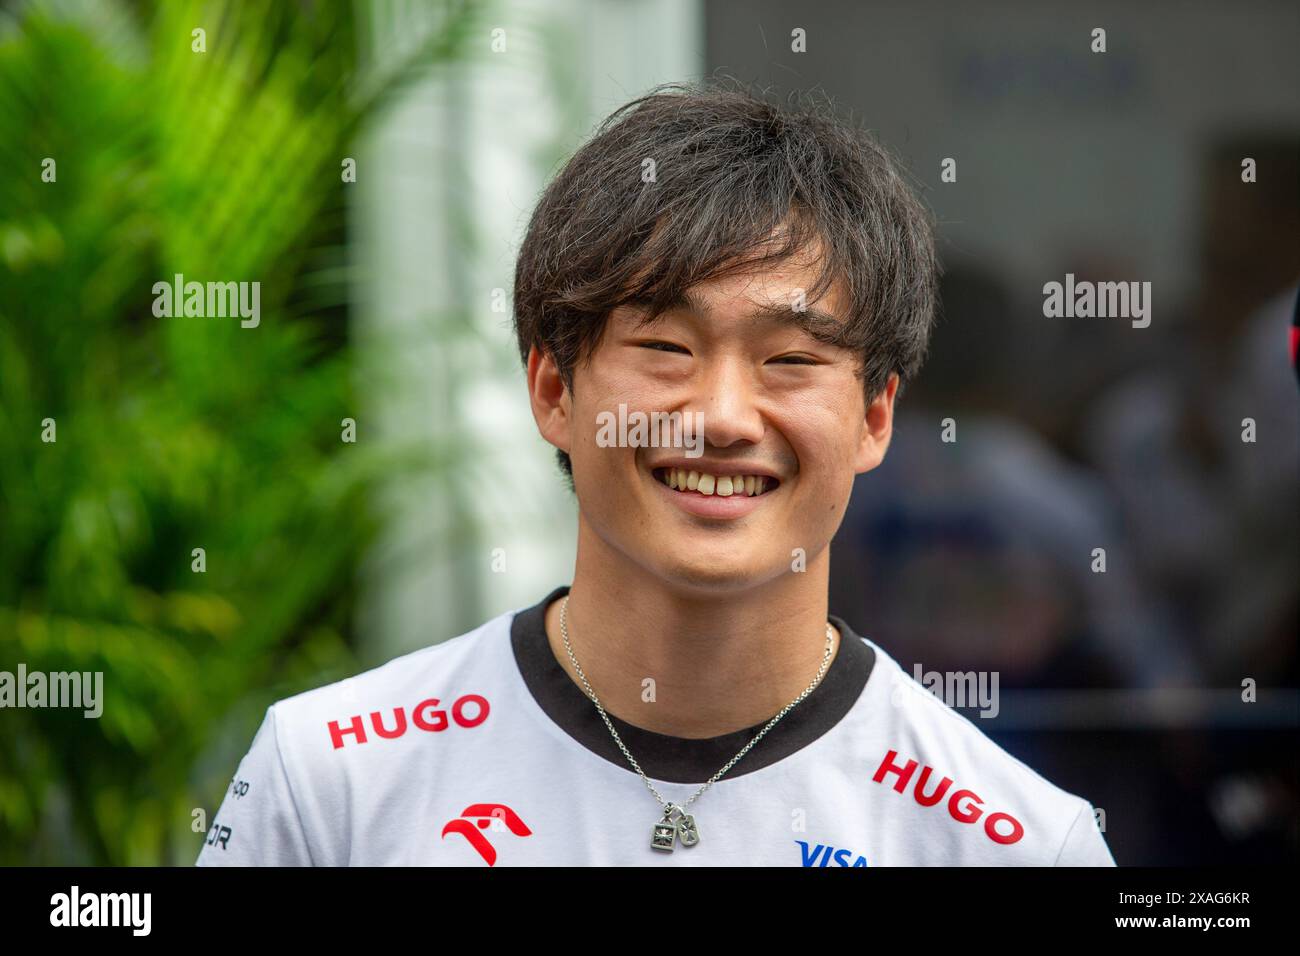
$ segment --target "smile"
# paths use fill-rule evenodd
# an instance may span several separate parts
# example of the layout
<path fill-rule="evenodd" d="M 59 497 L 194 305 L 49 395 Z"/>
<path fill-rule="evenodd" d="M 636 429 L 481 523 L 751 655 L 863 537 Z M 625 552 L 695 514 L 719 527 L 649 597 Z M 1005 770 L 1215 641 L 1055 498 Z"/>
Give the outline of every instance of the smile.
<path fill-rule="evenodd" d="M 720 475 L 679 468 L 656 468 L 653 473 L 656 480 L 672 489 L 686 494 L 695 493 L 702 496 L 731 497 L 757 497 L 773 491 L 779 484 L 778 478 L 762 475 Z"/>

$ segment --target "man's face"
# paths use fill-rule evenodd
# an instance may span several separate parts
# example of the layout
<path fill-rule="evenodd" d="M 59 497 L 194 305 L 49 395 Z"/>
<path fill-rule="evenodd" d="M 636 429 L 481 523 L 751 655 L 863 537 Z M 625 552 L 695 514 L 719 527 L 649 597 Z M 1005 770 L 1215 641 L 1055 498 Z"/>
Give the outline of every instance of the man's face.
<path fill-rule="evenodd" d="M 565 389 L 549 412 L 538 408 L 538 388 L 533 374 L 534 410 L 545 437 L 570 455 L 582 523 L 604 546 L 677 587 L 701 591 L 746 589 L 791 571 L 800 548 L 808 565 L 825 550 L 843 517 L 855 475 L 878 465 L 889 441 L 896 378 L 868 410 L 853 352 L 821 341 L 795 321 L 824 312 L 836 323 L 844 321 L 844 303 L 839 286 L 796 316 L 797 296 L 817 281 L 813 264 L 792 260 L 759 272 L 721 278 L 691 287 L 688 303 L 667 312 L 651 326 L 637 324 L 644 311 L 631 305 L 614 310 L 589 362 L 575 367 L 573 392 Z M 628 415 L 679 412 L 691 423 L 703 414 L 703 436 L 688 447 L 606 447 L 599 426 L 624 405 Z M 666 478 L 673 467 L 701 474 L 685 488 L 671 488 Z M 726 478 L 732 479 L 733 494 L 721 496 Z"/>

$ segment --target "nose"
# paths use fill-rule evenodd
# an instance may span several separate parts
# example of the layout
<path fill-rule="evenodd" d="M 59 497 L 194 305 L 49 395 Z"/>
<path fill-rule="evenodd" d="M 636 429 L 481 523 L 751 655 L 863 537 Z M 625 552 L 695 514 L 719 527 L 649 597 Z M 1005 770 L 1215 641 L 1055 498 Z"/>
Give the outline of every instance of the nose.
<path fill-rule="evenodd" d="M 720 360 L 704 368 L 696 382 L 694 408 L 703 412 L 705 443 L 720 448 L 743 442 L 758 444 L 763 437 L 764 425 L 757 402 L 757 393 L 751 377 L 738 361 Z"/>

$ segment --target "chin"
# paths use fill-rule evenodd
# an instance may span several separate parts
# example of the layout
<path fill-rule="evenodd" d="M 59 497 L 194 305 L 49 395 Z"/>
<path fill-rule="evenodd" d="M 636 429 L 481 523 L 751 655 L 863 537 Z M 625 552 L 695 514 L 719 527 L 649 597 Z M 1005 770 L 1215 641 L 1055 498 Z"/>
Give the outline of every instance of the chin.
<path fill-rule="evenodd" d="M 761 585 L 777 575 L 779 571 L 757 567 L 749 563 L 739 563 L 734 561 L 695 561 L 685 564 L 670 561 L 660 565 L 657 575 L 671 586 L 698 596 L 731 594 Z"/>

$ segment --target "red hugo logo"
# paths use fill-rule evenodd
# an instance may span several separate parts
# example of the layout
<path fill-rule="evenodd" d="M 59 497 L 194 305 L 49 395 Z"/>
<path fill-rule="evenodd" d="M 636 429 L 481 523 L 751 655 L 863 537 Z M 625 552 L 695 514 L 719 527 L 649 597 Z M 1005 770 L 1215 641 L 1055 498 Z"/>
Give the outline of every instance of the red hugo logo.
<path fill-rule="evenodd" d="M 470 728 L 480 725 L 488 716 L 490 709 L 488 702 L 483 696 L 476 694 L 466 694 L 456 699 L 451 708 L 451 718 L 459 727 Z M 422 731 L 437 732 L 445 730 L 449 725 L 446 711 L 437 709 L 440 701 L 436 699 L 427 699 L 416 705 L 412 712 L 411 722 Z M 354 715 L 349 722 L 349 726 L 341 726 L 338 721 L 329 721 L 328 728 L 334 749 L 343 748 L 345 735 L 352 735 L 358 745 L 368 742 L 365 726 L 361 715 Z M 380 712 L 376 711 L 370 714 L 372 728 L 379 737 L 386 739 L 402 737 L 407 731 L 407 719 L 405 709 L 397 706 L 393 710 L 393 728 L 387 728 Z M 467 714 L 465 705 L 473 705 L 475 709 L 472 714 Z"/>
<path fill-rule="evenodd" d="M 487 828 L 494 819 L 500 819 L 515 836 L 529 836 L 532 832 L 512 809 L 504 805 L 480 803 L 469 806 L 462 813 L 460 818 L 452 820 L 445 825 L 441 833 L 444 840 L 448 833 L 461 833 L 491 867 L 497 859 L 497 851 L 480 831 Z"/>
<path fill-rule="evenodd" d="M 984 818 L 984 831 L 993 842 L 1005 845 L 1017 843 L 1024 835 L 1024 827 L 1015 817 L 1003 812 L 994 812 Z M 959 789 L 952 794 L 947 805 L 949 814 L 958 822 L 970 824 L 977 822 L 983 814 L 981 798 L 971 790 Z M 893 788 L 899 793 L 904 792 L 918 765 L 916 760 L 910 760 L 902 767 L 895 763 L 897 752 L 890 749 L 873 776 L 873 782 L 882 783 L 887 773 L 894 773 L 898 778 Z M 913 790 L 915 801 L 922 806 L 933 806 L 940 802 L 953 783 L 951 778 L 943 777 L 933 794 L 925 795 L 925 787 L 933 771 L 931 767 L 924 766 Z M 1010 824 L 1006 833 L 998 832 L 997 823 Z M 969 801 L 963 809 L 962 802 L 964 798 Z"/>

